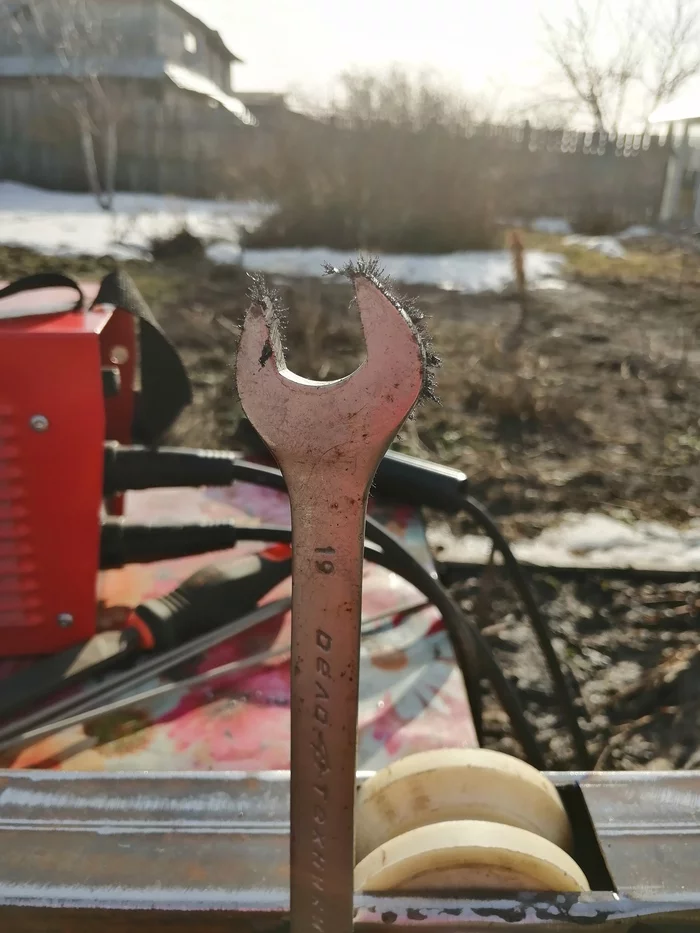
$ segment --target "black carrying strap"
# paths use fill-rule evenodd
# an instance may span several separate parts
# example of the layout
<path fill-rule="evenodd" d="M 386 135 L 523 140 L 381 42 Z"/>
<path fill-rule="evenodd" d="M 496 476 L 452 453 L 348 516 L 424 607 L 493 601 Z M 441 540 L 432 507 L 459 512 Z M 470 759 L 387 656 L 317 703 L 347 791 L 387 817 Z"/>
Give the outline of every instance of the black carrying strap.
<path fill-rule="evenodd" d="M 84 295 L 79 285 L 72 279 L 60 273 L 47 272 L 34 274 L 19 279 L 4 288 L 0 289 L 0 299 L 8 298 L 20 293 L 49 288 L 68 288 L 77 292 L 79 297 L 71 310 L 77 310 L 84 306 Z"/>
<path fill-rule="evenodd" d="M 140 322 L 140 392 L 136 393 L 132 433 L 134 442 L 144 445 L 156 444 L 192 400 L 191 386 L 182 360 L 156 320 L 132 279 L 125 273 L 119 271 L 107 275 L 102 282 L 92 307 L 101 304 L 113 305 L 133 315 Z M 76 281 L 60 273 L 49 272 L 36 274 L 19 279 L 0 290 L 0 300 L 24 292 L 48 288 L 69 288 L 77 292 L 78 298 L 72 310 L 78 310 L 85 305 L 84 293 Z"/>
<path fill-rule="evenodd" d="M 132 279 L 123 271 L 108 274 L 102 282 L 93 306 L 100 304 L 111 304 L 132 314 L 140 323 L 140 370 L 141 390 L 136 394 L 134 419 L 132 432 L 134 443 L 146 445 L 155 444 L 177 419 L 182 411 L 192 402 L 191 385 L 183 363 L 178 353 L 156 320 Z"/>

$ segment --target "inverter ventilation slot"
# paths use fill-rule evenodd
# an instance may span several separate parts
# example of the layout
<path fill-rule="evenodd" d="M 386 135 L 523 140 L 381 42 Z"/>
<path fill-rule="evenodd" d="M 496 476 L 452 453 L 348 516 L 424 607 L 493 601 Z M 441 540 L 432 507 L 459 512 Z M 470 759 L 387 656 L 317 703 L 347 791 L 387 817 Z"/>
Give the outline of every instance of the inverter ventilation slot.
<path fill-rule="evenodd" d="M 0 628 L 23 627 L 42 624 L 40 590 L 36 575 L 36 563 L 31 542 L 31 532 L 26 520 L 28 514 L 17 432 L 16 414 L 10 405 L 0 405 Z"/>

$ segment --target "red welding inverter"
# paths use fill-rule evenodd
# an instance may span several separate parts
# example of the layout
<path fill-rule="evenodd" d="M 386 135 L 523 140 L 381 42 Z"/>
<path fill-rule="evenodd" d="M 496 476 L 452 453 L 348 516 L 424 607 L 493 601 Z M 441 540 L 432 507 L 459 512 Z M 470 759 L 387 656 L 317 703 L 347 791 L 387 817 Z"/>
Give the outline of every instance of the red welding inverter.
<path fill-rule="evenodd" d="M 47 654 L 86 640 L 95 632 L 101 512 L 119 512 L 120 501 L 103 502 L 104 441 L 153 443 L 190 399 L 189 387 L 179 359 L 126 276 L 114 274 L 101 283 L 81 286 L 59 275 L 34 276 L 0 289 L 0 656 Z M 145 372 L 145 355 L 154 356 Z"/>

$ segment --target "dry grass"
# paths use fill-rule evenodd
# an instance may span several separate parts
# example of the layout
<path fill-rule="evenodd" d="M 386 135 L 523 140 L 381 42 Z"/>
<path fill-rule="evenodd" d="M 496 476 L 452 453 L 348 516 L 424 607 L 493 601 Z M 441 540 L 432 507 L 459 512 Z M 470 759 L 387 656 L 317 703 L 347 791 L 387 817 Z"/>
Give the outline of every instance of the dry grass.
<path fill-rule="evenodd" d="M 576 429 L 582 404 L 581 395 L 567 387 L 561 372 L 551 367 L 549 358 L 538 349 L 537 341 L 526 338 L 524 345 L 511 352 L 502 349 L 503 339 L 509 328 L 506 322 L 481 328 L 463 327 L 463 340 L 455 339 L 460 329 L 458 323 L 433 321 L 433 331 L 436 348 L 443 360 L 439 381 L 440 392 L 443 403 L 440 412 L 431 413 L 439 424 L 431 425 L 431 417 L 426 413 L 419 422 L 423 434 L 430 436 L 435 429 L 450 437 L 450 429 L 446 430 L 445 419 L 453 422 L 452 430 L 459 430 L 459 426 L 472 417 L 486 422 L 497 435 L 514 437 L 526 433 L 567 434 Z"/>
<path fill-rule="evenodd" d="M 518 424 L 532 429 L 569 430 L 578 416 L 581 405 L 581 399 L 566 389 L 560 378 L 553 377 L 547 366 L 547 359 L 532 351 L 522 350 L 514 354 L 504 354 L 497 361 L 474 357 L 468 360 L 463 384 L 466 396 L 465 401 L 466 408 L 479 411 L 494 418 L 500 425 Z"/>
<path fill-rule="evenodd" d="M 573 277 L 588 281 L 594 285 L 597 279 L 607 283 L 613 281 L 628 285 L 661 285 L 671 287 L 700 286 L 700 257 L 688 243 L 676 243 L 660 238 L 643 241 L 629 241 L 624 243 L 626 254 L 624 258 L 611 258 L 599 252 L 578 246 L 564 244 L 564 237 L 525 231 L 522 235 L 526 249 L 535 249 L 562 254 L 566 258 L 568 270 Z"/>
<path fill-rule="evenodd" d="M 619 264 L 583 251 L 583 260 L 600 262 L 604 272 L 595 277 L 573 270 L 588 286 L 528 295 L 528 317 L 514 350 L 506 347 L 522 312 L 520 295 L 462 295 L 429 287 L 410 290 L 428 316 L 436 352 L 445 360 L 437 379 L 442 405 L 425 404 L 401 434 L 403 450 L 462 468 L 471 476 L 474 491 L 505 521 L 510 533 L 529 534 L 545 526 L 560 509 L 599 509 L 601 501 L 634 515 L 682 522 L 700 514 L 698 473 L 700 382 L 693 360 L 700 328 L 697 321 L 698 286 L 687 284 L 680 297 L 665 257 L 650 256 L 660 280 L 620 285 L 610 271 Z M 237 447 L 241 409 L 236 403 L 234 365 L 239 325 L 248 304 L 248 280 L 242 269 L 217 267 L 204 263 L 128 263 L 129 270 L 184 359 L 194 385 L 194 402 L 169 438 L 173 443 L 220 448 Z M 289 367 L 310 378 L 333 379 L 351 372 L 363 356 L 363 342 L 349 284 L 314 280 L 287 280 L 279 284 L 288 310 L 287 342 Z M 9 278 L 54 267 L 87 280 L 110 270 L 114 262 L 84 258 L 56 261 L 23 250 L 0 248 L 0 277 Z M 557 250 L 557 238 L 546 239 Z"/>

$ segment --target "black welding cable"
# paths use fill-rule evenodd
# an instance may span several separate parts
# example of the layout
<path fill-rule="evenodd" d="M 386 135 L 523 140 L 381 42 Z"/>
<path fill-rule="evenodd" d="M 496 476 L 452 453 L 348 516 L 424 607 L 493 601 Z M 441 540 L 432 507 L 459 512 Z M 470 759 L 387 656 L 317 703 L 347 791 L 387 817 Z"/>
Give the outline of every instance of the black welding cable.
<path fill-rule="evenodd" d="M 585 739 L 578 720 L 575 703 L 565 676 L 562 663 L 557 656 L 553 646 L 551 633 L 545 620 L 540 611 L 522 568 L 497 524 L 486 508 L 471 496 L 463 498 L 464 508 L 486 532 L 501 555 L 515 587 L 530 618 L 531 623 L 550 673 L 559 704 L 568 726 L 576 754 L 578 767 L 582 770 L 591 770 L 592 763 Z"/>
<path fill-rule="evenodd" d="M 507 708 L 522 741 L 528 744 L 530 757 L 535 754 L 536 748 L 526 735 L 532 735 L 521 708 L 493 656 L 487 641 L 481 637 L 478 629 L 467 621 L 453 602 L 449 610 L 443 601 L 449 598 L 437 581 L 416 561 L 413 570 L 414 574 L 420 569 L 424 585 L 416 587 L 423 591 L 426 585 L 430 587 L 436 606 L 442 604 L 445 623 L 457 661 L 464 678 L 478 733 L 481 734 L 481 698 L 479 692 L 479 664 L 488 670 L 488 677 L 501 701 Z M 114 460 L 112 472 L 123 472 L 133 459 L 139 468 L 127 476 L 121 476 L 115 488 L 130 488 L 138 480 L 143 483 L 144 457 L 157 471 L 159 479 L 163 481 L 163 471 L 171 462 L 179 483 L 183 467 L 180 461 L 184 456 L 189 469 L 192 460 L 199 471 L 203 461 L 217 467 L 225 466 L 225 475 L 212 475 L 209 479 L 220 483 L 238 480 L 285 491 L 284 479 L 278 469 L 239 460 L 231 455 L 197 451 L 158 451 L 151 453 L 141 449 L 117 449 L 107 452 L 106 466 Z M 465 479 L 460 474 L 458 483 L 452 476 L 434 478 L 431 473 L 432 488 L 438 479 L 439 507 L 451 511 L 459 510 L 463 504 Z M 411 557 L 397 538 L 388 545 L 391 554 L 403 567 L 406 576 L 406 557 Z M 373 541 L 384 529 L 369 520 L 367 527 L 367 539 Z M 421 477 L 426 468 L 422 465 Z M 421 488 L 426 484 L 423 477 Z"/>
<path fill-rule="evenodd" d="M 493 655 L 489 644 L 475 625 L 471 625 L 438 581 L 408 552 L 399 539 L 389 534 L 379 523 L 368 517 L 366 529 L 367 540 L 386 548 L 386 556 L 393 558 L 396 564 L 395 570 L 434 603 L 441 613 L 451 640 L 456 659 L 462 673 L 475 720 L 477 731 L 481 733 L 481 700 L 478 690 L 479 679 L 478 669 L 480 664 L 509 717 L 530 760 L 542 760 L 530 727 L 519 702 Z M 234 464 L 234 480 L 265 486 L 280 490 L 286 489 L 281 472 L 274 467 L 259 465 L 237 460 Z M 464 495 L 458 497 L 451 485 L 449 496 L 440 498 L 443 509 L 451 505 L 456 511 L 466 504 Z M 552 677 L 562 676 L 555 654 Z M 534 605 L 535 616 L 540 616 L 531 594 L 528 605 Z M 565 693 L 564 703 L 569 696 Z"/>
<path fill-rule="evenodd" d="M 470 624 L 462 617 L 458 623 L 453 624 L 455 616 L 449 615 L 445 623 L 459 667 L 462 673 L 472 709 L 478 733 L 481 734 L 481 699 L 479 693 L 479 665 L 485 650 L 490 651 L 486 642 L 477 650 L 475 635 L 470 636 Z M 247 462 L 225 454 L 182 451 L 179 457 L 197 464 L 201 461 L 215 465 L 225 462 L 227 471 L 225 475 L 229 482 L 236 481 L 253 484 L 286 492 L 286 485 L 280 470 L 274 467 Z M 420 485 L 425 496 L 426 484 L 430 492 L 430 502 L 446 509 L 451 501 L 462 502 L 458 497 L 467 479 L 457 471 L 439 468 L 433 467 L 429 474 L 430 483 L 424 477 Z M 404 556 L 410 556 L 398 539 L 387 539 L 381 525 L 369 519 L 366 529 L 367 540 L 381 546 L 379 535 L 391 550 L 386 557 L 393 557 L 398 566 L 389 568 L 403 575 L 400 567 L 405 565 Z M 423 475 L 417 466 L 418 461 L 390 453 L 382 462 L 382 470 L 392 469 L 387 478 L 395 482 L 397 466 L 408 471 L 413 489 L 417 484 L 415 471 Z M 131 462 L 130 458 L 141 467 L 150 461 L 141 449 L 115 449 L 107 451 L 107 461 L 121 465 L 115 472 Z M 178 466 L 177 451 L 168 451 L 162 463 Z M 158 467 L 158 456 L 153 456 L 151 464 Z M 132 484 L 137 478 L 130 474 L 129 480 Z"/>
<path fill-rule="evenodd" d="M 0 728 L 0 741 L 8 740 L 20 732 L 39 726 L 61 714 L 74 714 L 91 706 L 93 699 L 105 700 L 115 694 L 119 695 L 143 680 L 189 659 L 194 655 L 217 643 L 230 634 L 229 629 L 238 631 L 239 621 L 189 642 L 172 651 L 148 659 L 134 669 L 114 675 L 105 682 L 94 685 L 81 693 L 70 695 L 45 708 L 41 708 Z M 264 526 L 259 529 L 247 527 L 243 536 L 246 540 L 257 540 L 259 530 L 261 539 L 270 542 L 291 543 L 291 529 Z M 365 559 L 400 575 L 401 571 L 395 558 L 390 558 L 375 544 L 365 542 Z M 473 714 L 475 719 L 475 728 L 481 733 L 478 706 Z M 469 688 L 467 674 L 460 668 L 465 680 L 465 689 Z M 403 548 L 399 542 L 399 552 Z"/>
<path fill-rule="evenodd" d="M 369 538 L 382 549 L 384 560 L 382 566 L 396 573 L 412 585 L 440 611 L 456 661 L 461 673 L 472 713 L 477 737 L 481 745 L 483 738 L 483 713 L 480 686 L 480 675 L 483 651 L 472 626 L 455 605 L 437 579 L 407 550 L 399 539 L 389 532 L 378 522 L 368 517 L 366 533 Z"/>
<path fill-rule="evenodd" d="M 264 525 L 251 526 L 237 525 L 232 522 L 204 522 L 173 524 L 151 523 L 143 524 L 110 518 L 102 522 L 100 546 L 100 570 L 120 569 L 128 564 L 151 563 L 216 552 L 234 548 L 242 541 L 279 542 L 276 528 Z"/>
<path fill-rule="evenodd" d="M 404 546 L 400 540 L 387 531 L 375 520 L 368 518 L 367 537 L 374 542 L 367 545 L 365 558 L 403 577 L 440 611 L 462 675 L 472 711 L 476 733 L 481 743 L 483 732 L 478 672 L 474 672 L 473 658 L 476 651 L 484 672 L 512 723 L 515 735 L 520 742 L 530 763 L 541 769 L 545 769 L 545 763 L 515 693 L 504 676 L 491 652 L 490 647 L 476 627 L 472 626 L 439 582 Z M 46 722 L 46 711 L 39 711 L 18 723 L 11 723 L 0 732 L 0 739 L 9 739 L 30 726 L 37 726 Z M 79 695 L 63 701 L 59 706 L 61 712 L 75 714 L 90 706 L 85 697 Z M 291 541 L 291 529 L 264 527 L 265 540 Z M 129 689 L 131 678 L 138 678 L 140 683 L 145 671 L 140 667 L 119 678 L 119 692 Z M 169 666 L 167 657 L 148 662 L 145 668 Z M 52 708 L 50 712 L 57 713 L 59 708 Z M 188 651 L 185 645 L 179 652 Z M 102 689 L 112 685 L 102 685 Z"/>
<path fill-rule="evenodd" d="M 494 522 L 477 501 L 467 497 L 467 477 L 461 472 L 390 452 L 383 460 L 375 480 L 375 490 L 391 497 L 414 501 L 417 496 L 420 503 L 453 514 L 467 508 L 487 532 L 503 556 L 513 581 L 526 608 L 533 628 L 539 641 L 581 764 L 588 758 L 573 702 L 567 687 L 561 664 L 551 646 L 551 638 L 520 566 Z M 154 485 L 191 484 L 196 477 L 200 483 L 226 484 L 237 480 L 284 490 L 285 486 L 281 473 L 273 467 L 248 463 L 229 452 L 202 451 L 112 447 L 108 446 L 105 452 L 105 483 L 112 491 Z"/>
<path fill-rule="evenodd" d="M 118 520 L 106 523 L 102 529 L 101 556 L 101 570 L 120 567 L 128 563 L 149 562 L 211 551 L 221 547 L 233 547 L 240 541 L 280 542 L 289 530 L 271 526 L 243 526 L 230 523 L 201 523 L 194 525 L 135 525 Z M 479 686 L 480 674 L 479 659 L 484 649 L 477 646 L 466 620 L 453 623 L 449 616 L 445 623 L 455 656 L 462 673 L 473 715 L 478 738 L 482 739 L 482 716 Z M 405 549 L 399 540 L 385 534 L 381 525 L 372 522 L 367 529 L 368 540 L 380 537 L 389 549 L 384 555 L 379 549 L 373 549 L 370 540 L 366 548 L 366 558 L 400 575 L 405 567 Z"/>
<path fill-rule="evenodd" d="M 400 541 L 379 526 L 374 530 L 378 537 L 382 537 L 392 552 L 392 556 L 374 549 L 367 556 L 374 563 L 400 575 L 414 586 L 432 604 L 440 611 L 461 671 L 464 677 L 463 634 L 469 623 L 438 581 L 404 548 Z M 498 698 L 511 721 L 515 736 L 521 744 L 529 763 L 541 770 L 546 769 L 546 764 L 516 696 L 497 664 L 485 639 L 478 630 L 471 633 L 482 661 L 485 675 L 491 682 Z M 22 721 L 23 729 L 19 730 L 11 723 L 6 731 L 10 735 L 0 734 L 0 752 L 14 747 L 15 741 L 34 740 L 54 731 L 57 724 L 35 716 L 31 724 L 36 731 L 24 733 L 29 723 Z M 71 717 L 58 724 L 63 728 L 83 721 L 83 715 L 92 719 L 109 708 L 103 704 L 95 714 L 89 703 L 81 703 L 79 696 L 74 707 L 64 711 Z M 464 678 L 478 740 L 482 745 L 483 729 L 480 712 L 481 704 L 474 701 L 474 682 Z M 125 682 L 130 679 L 125 677 L 117 690 L 108 690 L 109 701 L 116 694 L 123 695 L 128 688 L 143 683 L 144 677 L 139 667 L 132 674 L 133 684 Z M 278 541 L 291 541 L 291 530 L 279 528 Z M 172 666 L 164 656 L 159 666 L 159 673 Z M 120 706 L 129 705 L 126 697 Z"/>
<path fill-rule="evenodd" d="M 280 490 L 286 489 L 281 472 L 273 466 L 265 466 L 248 462 L 229 452 L 199 451 L 172 449 L 149 450 L 108 445 L 105 451 L 105 481 L 107 489 L 113 491 L 159 485 L 190 484 L 196 480 L 203 483 L 227 484 L 237 480 Z M 468 480 L 463 473 L 391 452 L 383 460 L 375 478 L 375 486 L 389 495 L 403 494 L 410 502 L 417 495 L 421 504 L 451 512 L 460 511 Z M 479 693 L 479 666 L 490 652 L 487 641 L 477 647 L 476 638 L 465 621 L 451 625 L 455 617 L 448 612 L 445 624 L 451 639 L 455 656 L 462 671 L 478 731 L 481 732 L 481 697 Z M 117 561 L 122 560 L 122 552 L 132 552 L 140 543 L 147 551 L 152 545 L 153 529 L 145 529 L 145 535 L 138 529 L 105 528 L 114 539 L 111 549 L 106 547 L 105 558 L 114 551 Z M 180 538 L 202 537 L 201 531 L 182 528 Z M 399 541 L 391 549 L 392 555 L 400 561 L 404 550 Z M 500 670 L 493 660 L 485 659 L 495 679 Z M 368 525 L 367 538 L 372 541 L 377 526 Z M 175 548 L 182 544 L 169 538 L 165 543 L 166 547 Z M 127 549 L 119 535 L 134 538 Z M 145 540 L 137 539 L 140 533 Z"/>
<path fill-rule="evenodd" d="M 490 682 L 498 699 L 511 722 L 516 738 L 520 743 L 530 764 L 542 771 L 546 769 L 546 764 L 539 748 L 532 729 L 525 716 L 517 695 L 502 672 L 487 641 L 476 626 L 470 623 L 454 600 L 435 577 L 405 548 L 401 541 L 372 518 L 367 517 L 367 537 L 381 546 L 386 556 L 391 559 L 392 568 L 421 592 L 440 612 L 451 639 L 456 658 L 465 679 L 466 688 L 473 714 L 480 744 L 483 732 L 480 695 L 475 696 L 478 690 L 478 679 L 474 682 L 464 671 L 471 666 L 464 656 L 473 656 L 475 648 L 485 676 Z"/>
<path fill-rule="evenodd" d="M 382 547 L 390 563 L 384 563 L 378 552 L 367 558 L 406 578 L 440 610 L 459 667 L 462 674 L 470 704 L 477 734 L 481 740 L 483 732 L 479 686 L 480 669 L 491 683 L 498 698 L 510 719 L 529 760 L 542 762 L 536 767 L 544 767 L 544 763 L 517 697 L 498 665 L 486 640 L 475 625 L 471 624 L 438 581 L 412 556 L 399 539 L 390 534 L 379 523 L 368 517 L 366 529 L 367 540 Z M 284 480 L 278 468 L 233 460 L 233 480 L 286 491 Z M 452 490 L 449 501 L 457 508 L 461 507 L 463 497 L 457 498 Z M 266 540 L 270 540 L 276 532 L 268 527 Z M 447 503 L 443 494 L 441 501 L 444 507 Z M 218 456 L 212 455 L 212 461 L 216 461 Z"/>
<path fill-rule="evenodd" d="M 697 582 L 700 578 L 700 571 L 694 569 L 676 570 L 615 566 L 552 564 L 536 564 L 528 561 L 518 560 L 520 567 L 529 574 L 544 577 L 548 577 L 564 582 L 572 582 L 596 580 L 612 580 L 633 583 L 646 583 L 667 584 Z M 436 562 L 440 579 L 450 585 L 474 577 L 479 577 L 484 571 L 489 562 L 438 560 Z"/>

